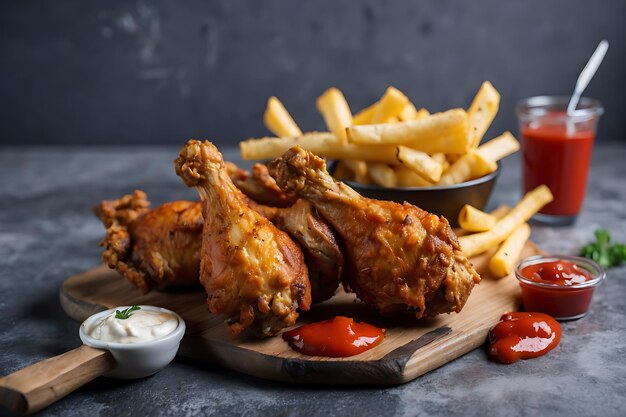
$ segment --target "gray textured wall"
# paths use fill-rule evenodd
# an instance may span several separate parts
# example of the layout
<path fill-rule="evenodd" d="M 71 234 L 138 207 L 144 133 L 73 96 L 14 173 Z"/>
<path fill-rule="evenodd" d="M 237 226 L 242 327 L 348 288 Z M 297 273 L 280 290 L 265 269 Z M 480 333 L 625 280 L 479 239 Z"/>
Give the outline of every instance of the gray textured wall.
<path fill-rule="evenodd" d="M 314 100 L 329 85 L 343 89 L 354 112 L 378 98 L 389 84 L 406 92 L 415 103 L 434 111 L 467 105 L 482 81 L 489 78 L 503 95 L 501 111 L 490 133 L 494 135 L 505 129 L 517 129 L 512 106 L 521 97 L 540 94 L 569 94 L 578 73 L 600 39 L 607 38 L 612 44 L 606 59 L 587 92 L 605 103 L 606 113 L 601 123 L 600 139 L 626 140 L 626 56 L 626 2 L 606 0 L 534 1 L 357 1 L 341 0 L 299 1 L 224 0 L 202 1 L 94 1 L 82 0 L 28 1 L 2 1 L 0 8 L 0 141 L 5 144 L 177 144 L 190 137 L 210 138 L 221 143 L 235 143 L 250 136 L 266 134 L 260 118 L 268 95 L 278 95 L 304 129 L 322 128 L 323 122 L 315 109 Z"/>

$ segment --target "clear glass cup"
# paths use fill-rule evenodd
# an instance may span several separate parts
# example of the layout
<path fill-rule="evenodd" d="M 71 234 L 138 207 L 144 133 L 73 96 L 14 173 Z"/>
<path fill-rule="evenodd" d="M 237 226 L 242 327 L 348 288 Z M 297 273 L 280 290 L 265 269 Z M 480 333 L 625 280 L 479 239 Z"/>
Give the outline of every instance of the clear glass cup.
<path fill-rule="evenodd" d="M 571 115 L 566 112 L 569 97 L 536 96 L 522 100 L 516 108 L 522 147 L 523 187 L 525 193 L 542 184 L 548 185 L 554 196 L 554 201 L 544 207 L 533 219 L 552 225 L 570 225 L 574 223 L 583 204 L 594 139 L 599 117 L 604 113 L 600 101 L 588 98 L 581 98 L 577 109 Z"/>
<path fill-rule="evenodd" d="M 563 255 L 553 256 L 532 256 L 523 260 L 516 266 L 515 273 L 521 287 L 522 299 L 525 311 L 534 311 L 546 313 L 558 320 L 575 320 L 587 315 L 595 289 L 602 283 L 606 276 L 605 272 L 596 262 L 583 257 Z M 591 275 L 592 279 L 583 283 L 570 286 L 562 286 L 549 283 L 537 282 L 527 278 L 522 274 L 522 270 L 530 265 L 563 260 L 573 263 Z"/>

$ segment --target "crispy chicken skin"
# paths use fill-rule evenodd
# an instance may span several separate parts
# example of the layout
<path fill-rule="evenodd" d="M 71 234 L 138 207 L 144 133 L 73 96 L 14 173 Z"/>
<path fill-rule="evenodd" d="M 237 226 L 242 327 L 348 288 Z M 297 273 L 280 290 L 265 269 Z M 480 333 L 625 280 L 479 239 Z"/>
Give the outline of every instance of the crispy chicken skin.
<path fill-rule="evenodd" d="M 247 206 L 245 196 L 233 183 L 226 170 L 222 156 L 215 146 L 208 141 L 189 140 L 181 150 L 179 157 L 174 162 L 176 172 L 189 187 L 196 187 L 202 199 L 202 209 L 204 221 L 201 250 L 200 281 L 208 295 L 208 304 L 210 312 L 226 314 L 232 333 L 237 334 L 251 326 L 263 336 L 274 335 L 283 328 L 293 325 L 298 317 L 298 309 L 308 310 L 311 302 L 310 286 L 302 252 L 286 233 L 281 231 L 267 219 Z"/>
<path fill-rule="evenodd" d="M 150 290 L 153 285 L 168 286 L 199 284 L 200 248 L 203 219 L 200 202 L 173 201 L 151 211 L 146 196 L 141 190 L 113 201 L 104 201 L 94 209 L 107 228 L 107 234 L 101 245 L 107 247 L 102 258 L 109 267 L 117 270 L 144 293 Z M 271 207 L 259 204 L 248 198 L 246 202 L 252 208 L 271 221 L 299 244 L 304 256 L 311 285 L 312 302 L 317 303 L 327 300 L 336 292 L 344 269 L 344 258 L 334 232 L 328 223 L 319 216 L 309 201 L 299 199 L 293 206 L 282 208 Z"/>
<path fill-rule="evenodd" d="M 95 213 L 106 226 L 106 236 L 100 244 L 106 248 L 102 260 L 111 268 L 119 272 L 144 293 L 148 292 L 153 286 L 163 287 L 171 285 L 193 285 L 198 283 L 199 265 L 199 254 L 201 242 L 199 238 L 202 228 L 202 219 L 199 203 L 184 201 L 178 201 L 167 203 L 152 210 L 146 196 L 142 191 L 136 190 L 132 195 L 128 195 L 116 200 L 104 201 L 94 208 Z"/>
<path fill-rule="evenodd" d="M 257 203 L 272 207 L 288 207 L 292 205 L 297 201 L 297 197 L 285 193 L 278 187 L 275 181 L 269 174 L 266 166 L 259 163 L 254 164 L 251 171 L 241 169 L 231 162 L 225 162 L 226 169 L 234 184 L 246 195 Z"/>
<path fill-rule="evenodd" d="M 327 300 L 334 295 L 341 281 L 345 271 L 343 254 L 334 231 L 328 223 L 320 217 L 313 205 L 306 200 L 298 199 L 292 206 L 284 208 L 271 207 L 257 204 L 253 201 L 248 202 L 249 206 L 270 220 L 281 230 L 287 232 L 292 239 L 299 243 L 304 255 L 309 274 L 309 279 L 311 286 L 312 302 L 317 303 Z"/>
<path fill-rule="evenodd" d="M 235 185 L 248 197 L 248 205 L 271 221 L 281 230 L 285 231 L 293 239 L 299 243 L 304 255 L 309 274 L 309 280 L 311 284 L 312 302 L 317 303 L 327 300 L 335 294 L 344 272 L 344 258 L 333 229 L 326 221 L 321 218 L 311 203 L 307 201 L 286 193 L 279 188 L 274 179 L 270 176 L 266 165 L 257 163 L 253 165 L 251 172 L 240 168 L 229 162 L 225 162 L 226 168 Z"/>
<path fill-rule="evenodd" d="M 311 202 L 322 216 L 333 226 L 345 242 L 347 271 L 344 286 L 355 292 L 362 301 L 374 307 L 383 315 L 390 315 L 407 310 L 415 311 L 418 318 L 461 310 L 465 303 L 474 285 L 480 281 L 480 277 L 463 254 L 457 239 L 445 218 L 438 217 L 408 203 L 401 204 L 365 198 L 343 183 L 336 181 L 327 173 L 324 160 L 296 146 L 269 164 L 269 171 L 283 191 L 295 194 Z"/>

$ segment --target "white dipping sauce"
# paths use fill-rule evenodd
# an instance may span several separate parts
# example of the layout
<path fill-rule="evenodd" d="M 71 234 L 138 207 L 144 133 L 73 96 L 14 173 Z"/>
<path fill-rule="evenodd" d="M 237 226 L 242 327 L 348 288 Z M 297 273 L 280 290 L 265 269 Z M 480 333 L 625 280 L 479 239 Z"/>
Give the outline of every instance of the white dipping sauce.
<path fill-rule="evenodd" d="M 93 338 L 106 342 L 125 343 L 139 343 L 154 340 L 172 333 L 178 326 L 178 321 L 177 317 L 171 314 L 157 311 L 145 310 L 139 310 L 132 313 L 128 319 L 116 319 L 114 313 L 95 322 L 86 333 Z"/>

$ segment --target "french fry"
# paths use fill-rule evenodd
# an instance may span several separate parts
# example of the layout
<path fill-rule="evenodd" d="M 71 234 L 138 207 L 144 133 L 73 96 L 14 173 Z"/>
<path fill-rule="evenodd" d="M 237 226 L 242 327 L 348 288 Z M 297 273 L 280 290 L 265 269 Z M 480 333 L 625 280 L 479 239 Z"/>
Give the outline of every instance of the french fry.
<path fill-rule="evenodd" d="M 418 109 L 398 88 L 388 87 L 380 99 L 353 116 L 346 100 L 341 91 L 334 87 L 328 89 L 316 100 L 316 106 L 322 115 L 330 132 L 310 132 L 303 134 L 280 101 L 275 97 L 270 97 L 264 117 L 265 124 L 277 137 L 267 137 L 256 140 L 250 139 L 239 144 L 243 159 L 271 159 L 281 155 L 296 144 L 322 157 L 341 161 L 336 169 L 337 175 L 365 183 L 373 182 L 389 187 L 398 186 L 402 187 L 448 185 L 466 181 L 483 176 L 497 169 L 497 161 L 520 149 L 517 141 L 508 131 L 483 145 L 478 146 L 498 110 L 500 95 L 487 80 L 481 86 L 467 111 L 460 109 L 453 109 L 432 115 L 424 108 Z M 486 225 L 468 226 L 483 231 Z M 468 209 L 469 214 L 477 214 Z"/>
<path fill-rule="evenodd" d="M 461 109 L 454 109 L 445 112 L 432 115 L 424 119 L 388 124 L 357 125 L 347 128 L 348 141 L 355 144 L 372 145 L 389 144 L 404 145 L 430 154 L 438 152 L 464 154 L 468 147 L 468 134 L 467 113 Z"/>
<path fill-rule="evenodd" d="M 241 156 L 244 160 L 267 159 L 272 159 L 282 155 L 285 151 L 298 144 L 304 143 L 304 146 L 308 146 L 307 150 L 310 150 L 311 146 L 315 147 L 316 144 L 323 145 L 329 147 L 335 147 L 339 145 L 339 141 L 337 137 L 331 133 L 327 132 L 309 132 L 297 137 L 285 137 L 281 138 L 275 137 L 267 137 L 256 139 L 248 139 L 239 143 Z"/>
<path fill-rule="evenodd" d="M 453 164 L 465 154 L 466 153 L 460 154 L 453 154 L 447 153 L 446 156 L 446 158 L 449 163 L 449 164 Z"/>
<path fill-rule="evenodd" d="M 405 146 L 398 146 L 398 152 L 397 157 L 399 162 L 403 165 L 411 169 L 429 181 L 436 182 L 440 179 L 443 170 L 442 165 L 431 158 L 428 154 Z"/>
<path fill-rule="evenodd" d="M 386 91 L 376 107 L 376 110 L 371 119 L 371 124 L 384 123 L 388 122 L 388 120 L 394 117 L 398 117 L 406 105 L 410 100 L 400 91 L 394 87 L 389 87 Z"/>
<path fill-rule="evenodd" d="M 272 96 L 268 100 L 266 109 L 263 116 L 263 120 L 266 128 L 279 137 L 292 137 L 301 136 L 302 132 L 284 106 L 277 97 Z"/>
<path fill-rule="evenodd" d="M 482 85 L 475 97 L 468 111 L 468 115 L 470 128 L 471 142 L 470 140 L 471 149 L 475 149 L 479 144 L 498 111 L 500 100 L 500 95 L 489 81 L 485 81 Z"/>
<path fill-rule="evenodd" d="M 511 210 L 511 207 L 505 204 L 502 204 L 488 214 L 492 216 L 497 220 L 501 219 L 505 215 Z M 485 264 L 480 267 L 486 270 L 488 267 L 488 262 L 490 258 L 496 252 L 497 246 L 484 253 L 489 255 L 486 261 L 481 260 L 481 264 Z M 463 229 L 457 231 L 457 236 L 460 236 L 470 234 L 470 232 L 468 232 Z"/>
<path fill-rule="evenodd" d="M 422 108 L 418 110 L 416 116 L 415 114 L 414 120 L 420 120 L 430 116 L 430 112 L 426 109 L 424 108 Z"/>
<path fill-rule="evenodd" d="M 343 94 L 339 89 L 332 87 L 327 90 L 317 99 L 316 103 L 318 111 L 321 113 L 329 130 L 339 138 L 342 142 L 346 143 L 346 133 L 345 129 L 352 124 L 352 114 Z"/>
<path fill-rule="evenodd" d="M 449 168 L 450 164 L 447 159 L 445 154 L 440 152 L 431 155 L 432 159 L 440 163 L 444 172 Z"/>
<path fill-rule="evenodd" d="M 418 112 L 415 106 L 412 102 L 408 101 L 405 105 L 401 112 L 398 115 L 398 119 L 401 121 L 406 121 L 415 120 L 418 114 Z"/>
<path fill-rule="evenodd" d="M 519 150 L 520 148 L 520 144 L 510 132 L 506 131 L 501 135 L 479 146 L 475 151 L 478 153 L 484 158 L 495 162 Z"/>
<path fill-rule="evenodd" d="M 447 185 L 466 181 L 483 176 L 497 169 L 496 161 L 510 154 L 519 150 L 519 144 L 510 132 L 505 133 L 494 139 L 480 146 L 475 150 L 462 156 L 445 172 L 439 184 Z"/>
<path fill-rule="evenodd" d="M 324 158 L 339 160 L 359 160 L 397 164 L 397 147 L 380 145 L 370 146 L 342 143 L 334 134 L 327 132 L 310 132 L 298 137 L 288 138 L 272 138 L 250 139 L 240 142 L 240 152 L 243 160 L 270 159 L 278 157 L 293 146 L 299 145 L 303 148 Z"/>
<path fill-rule="evenodd" d="M 511 207 L 505 204 L 502 204 L 490 213 L 493 216 L 498 220 L 505 216 L 511 209 Z"/>
<path fill-rule="evenodd" d="M 398 120 L 402 121 L 417 120 L 424 118 L 430 115 L 427 109 L 421 108 L 420 110 L 416 110 L 415 106 L 407 98 L 407 102 L 400 113 L 397 116 Z M 381 100 L 379 100 L 360 111 L 353 117 L 352 125 L 363 125 L 372 124 L 372 120 L 379 107 Z M 391 117 L 388 121 L 393 119 Z"/>
<path fill-rule="evenodd" d="M 395 187 L 397 184 L 397 178 L 394 169 L 388 165 L 383 163 L 369 162 L 367 164 L 367 170 L 371 179 L 375 184 L 386 187 Z"/>
<path fill-rule="evenodd" d="M 351 170 L 354 175 L 355 181 L 366 184 L 371 182 L 368 173 L 368 167 L 366 162 L 361 160 L 349 160 L 345 159 L 344 162 L 346 166 Z"/>
<path fill-rule="evenodd" d="M 497 278 L 501 278 L 511 274 L 523 248 L 530 236 L 531 231 L 529 226 L 526 222 L 517 227 L 509 237 L 503 242 L 501 246 L 491 259 L 489 263 L 490 272 Z"/>
<path fill-rule="evenodd" d="M 547 186 L 542 185 L 527 193 L 521 201 L 508 213 L 503 217 L 488 231 L 460 237 L 459 240 L 464 254 L 468 257 L 474 256 L 484 252 L 500 243 L 510 236 L 517 227 L 526 222 L 545 205 L 553 200 L 553 195 Z"/>
<path fill-rule="evenodd" d="M 398 165 L 393 167 L 396 175 L 397 185 L 395 186 L 404 187 L 425 187 L 432 186 L 435 184 L 428 181 L 411 169 L 402 165 Z"/>
<path fill-rule="evenodd" d="M 465 204 L 460 211 L 458 217 L 458 223 L 461 228 L 467 231 L 474 232 L 481 232 L 486 231 L 492 228 L 496 222 L 496 218 L 492 215 L 484 212 L 468 204 Z"/>
<path fill-rule="evenodd" d="M 360 111 L 354 116 L 352 121 L 352 125 L 363 125 L 370 124 L 373 116 L 376 111 L 379 100 L 371 105 Z"/>
<path fill-rule="evenodd" d="M 446 161 L 446 157 L 444 153 L 440 152 L 439 152 L 431 155 L 431 158 L 436 161 L 442 164 Z"/>
<path fill-rule="evenodd" d="M 464 155 L 451 165 L 447 171 L 442 175 L 438 183 L 440 185 L 451 185 L 467 181 L 481 177 L 496 170 L 497 168 L 497 163 L 489 160 L 484 159 L 481 155 L 475 152 L 472 152 Z"/>

